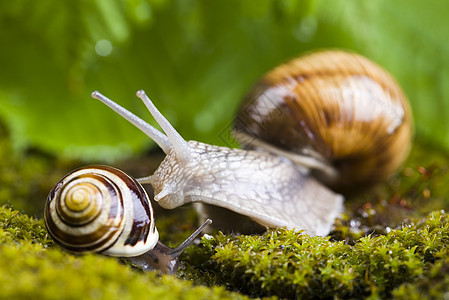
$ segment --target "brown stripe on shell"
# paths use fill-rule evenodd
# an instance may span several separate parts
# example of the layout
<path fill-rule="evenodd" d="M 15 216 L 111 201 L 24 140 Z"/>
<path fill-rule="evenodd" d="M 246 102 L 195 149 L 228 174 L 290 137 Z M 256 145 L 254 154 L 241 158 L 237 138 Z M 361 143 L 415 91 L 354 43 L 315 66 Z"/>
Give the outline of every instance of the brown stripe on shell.
<path fill-rule="evenodd" d="M 50 234 L 55 242 L 62 247 L 68 250 L 73 252 L 102 251 L 104 246 L 112 241 L 109 241 L 112 239 L 119 229 L 117 226 L 116 229 L 112 230 L 111 226 L 105 225 L 101 227 L 92 234 L 82 235 L 73 235 L 63 231 L 59 230 L 51 216 L 49 210 L 50 206 L 46 205 L 45 220 L 46 226 Z"/>
<path fill-rule="evenodd" d="M 124 209 L 122 197 L 120 190 L 116 184 L 110 180 L 100 175 L 89 173 L 74 177 L 73 180 L 77 180 L 86 177 L 94 178 L 101 183 L 107 188 L 111 198 L 111 204 L 108 217 L 108 222 L 98 228 L 95 232 L 87 234 L 70 234 L 61 230 L 57 227 L 50 211 L 50 203 L 57 200 L 62 193 L 61 189 L 65 188 L 60 183 L 64 181 L 67 177 L 72 175 L 77 170 L 65 176 L 49 194 L 48 202 L 45 209 L 45 220 L 48 231 L 57 244 L 70 251 L 77 252 L 98 251 L 102 251 L 106 248 L 110 248 L 121 235 L 117 233 L 122 230 L 124 219 Z M 85 226 L 96 220 L 93 220 L 87 223 L 77 224 L 70 221 L 59 218 L 62 223 L 73 228 Z M 98 169 L 105 169 L 101 166 L 91 167 Z M 118 216 L 119 223 L 114 225 Z M 56 206 L 60 206 L 58 200 Z M 56 216 L 60 217 L 59 212 Z"/>
<path fill-rule="evenodd" d="M 57 201 L 56 209 L 61 221 L 68 226 L 79 227 L 86 225 L 94 221 L 101 213 L 101 207 L 94 216 L 86 216 L 85 218 L 73 217 L 65 213 L 62 207 L 61 201 Z M 91 178 L 96 180 L 102 184 L 108 189 L 108 193 L 110 194 L 112 199 L 121 199 L 117 197 L 117 193 L 118 189 L 117 187 L 113 188 L 110 181 L 103 177 L 95 174 L 84 174 L 73 178 L 70 182 L 85 178 Z M 61 196 L 64 191 L 64 187 L 62 187 L 55 196 Z M 100 194 L 101 192 L 99 189 L 98 191 Z M 105 197 L 102 194 L 101 197 Z M 115 202 L 111 202 L 112 205 Z M 100 203 L 101 206 L 104 203 Z M 115 208 L 115 214 L 117 209 Z"/>
<path fill-rule="evenodd" d="M 73 252 L 95 252 L 104 251 L 106 247 L 105 246 L 109 247 L 114 244 L 114 241 L 111 241 L 120 229 L 120 227 L 112 228 L 107 225 L 102 226 L 92 234 L 86 235 L 71 235 L 65 232 L 60 231 L 57 227 L 53 227 L 49 221 L 47 227 L 51 233 L 54 240 L 57 244 L 66 249 Z"/>
<path fill-rule="evenodd" d="M 150 250 L 153 246 L 154 239 L 149 239 L 149 234 L 156 234 L 153 218 L 153 212 L 147 194 L 140 184 L 125 173 L 115 168 L 104 166 L 91 166 L 74 171 L 63 178 L 49 194 L 44 216 L 45 222 L 49 233 L 57 244 L 70 251 L 77 252 L 95 251 L 102 253 L 106 251 L 119 256 L 127 256 L 134 251 L 138 254 Z M 99 217 L 106 220 L 105 224 L 94 225 L 94 223 L 84 224 L 90 228 L 83 230 L 82 226 L 74 226 L 69 222 L 60 220 L 55 208 L 56 204 L 54 201 L 61 195 L 63 186 L 71 180 L 67 176 L 75 178 L 75 183 L 84 176 L 94 178 L 93 182 L 101 184 L 101 193 L 109 193 L 111 202 L 107 217 L 101 213 Z M 78 213 L 85 205 L 76 202 L 71 204 Z M 131 197 L 130 202 L 124 202 L 123 197 Z M 125 216 L 126 212 L 132 212 L 133 216 Z M 80 174 L 73 174 L 79 170 Z M 117 177 L 118 182 L 112 177 Z M 138 243 L 137 247 L 132 247 Z"/>
<path fill-rule="evenodd" d="M 124 244 L 127 245 L 133 246 L 140 242 L 146 242 L 150 233 L 151 226 L 155 227 L 152 223 L 153 219 L 153 214 L 152 209 L 147 201 L 148 197 L 142 197 L 142 195 L 146 195 L 146 193 L 140 185 L 131 184 L 133 183 L 129 177 L 129 181 L 125 181 L 131 193 L 134 211 L 134 218 L 131 231 L 129 235 Z"/>
<path fill-rule="evenodd" d="M 132 199 L 133 213 L 133 222 L 128 237 L 124 242 L 124 246 L 133 246 L 142 241 L 142 242 L 146 243 L 149 235 L 155 232 L 155 228 L 153 218 L 153 211 L 146 192 L 133 178 L 120 170 L 107 166 L 101 166 L 101 168 L 114 174 L 120 177 L 123 183 L 125 184 Z M 110 246 L 102 249 L 102 252 L 106 251 L 113 247 L 118 245 L 111 244 Z M 121 200 L 124 197 L 120 197 Z"/>

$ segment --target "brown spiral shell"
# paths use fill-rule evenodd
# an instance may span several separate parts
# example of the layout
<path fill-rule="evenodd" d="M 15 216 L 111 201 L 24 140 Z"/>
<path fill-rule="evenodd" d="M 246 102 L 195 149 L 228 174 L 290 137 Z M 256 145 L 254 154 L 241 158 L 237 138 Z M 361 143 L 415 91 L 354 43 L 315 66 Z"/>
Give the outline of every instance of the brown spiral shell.
<path fill-rule="evenodd" d="M 60 180 L 49 194 L 44 213 L 45 222 L 50 236 L 62 247 L 73 252 L 100 252 L 107 255 L 124 257 L 140 255 L 154 248 L 158 239 L 158 233 L 155 227 L 152 208 L 146 192 L 138 182 L 120 170 L 106 166 L 90 166 L 73 171 Z"/>
<path fill-rule="evenodd" d="M 344 191 L 360 188 L 385 179 L 402 163 L 407 156 L 410 148 L 412 132 L 412 118 L 408 101 L 396 82 L 385 70 L 366 58 L 359 55 L 342 51 L 322 51 L 294 59 L 268 72 L 251 90 L 246 96 L 236 119 L 235 130 L 244 133 L 287 151 L 311 157 L 332 167 L 337 172 L 331 176 L 318 170 L 312 170 L 312 173 L 335 190 Z M 252 145 L 247 139 L 246 144 Z"/>

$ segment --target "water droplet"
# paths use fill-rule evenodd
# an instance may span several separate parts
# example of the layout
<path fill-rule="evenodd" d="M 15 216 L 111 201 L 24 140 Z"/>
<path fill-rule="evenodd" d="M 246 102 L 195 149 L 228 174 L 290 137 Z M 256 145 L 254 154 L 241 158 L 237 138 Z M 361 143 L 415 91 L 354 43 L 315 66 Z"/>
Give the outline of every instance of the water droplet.
<path fill-rule="evenodd" d="M 112 51 L 113 47 L 111 42 L 109 40 L 103 39 L 97 42 L 95 46 L 95 50 L 97 54 L 104 57 L 110 55 Z"/>

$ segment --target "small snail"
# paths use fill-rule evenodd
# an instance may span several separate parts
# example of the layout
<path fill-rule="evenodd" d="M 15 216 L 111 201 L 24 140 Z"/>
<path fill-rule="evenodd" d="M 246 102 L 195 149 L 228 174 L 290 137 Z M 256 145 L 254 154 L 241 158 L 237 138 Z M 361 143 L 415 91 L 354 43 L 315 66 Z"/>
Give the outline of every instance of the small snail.
<path fill-rule="evenodd" d="M 165 134 L 98 92 L 93 92 L 91 96 L 103 102 L 154 140 L 167 155 L 153 175 L 137 180 L 143 184 L 150 183 L 155 193 L 154 199 L 163 207 L 171 209 L 190 202 L 197 203 L 199 211 L 213 218 L 218 227 L 229 227 L 245 233 L 248 218 L 260 225 L 257 230 L 268 227 L 285 227 L 291 229 L 303 230 L 310 235 L 327 235 L 335 219 L 343 209 L 343 196 L 333 191 L 329 187 L 339 191 L 349 190 L 368 185 L 385 178 L 403 162 L 410 148 L 411 130 L 411 114 L 406 98 L 390 75 L 381 68 L 367 59 L 358 55 L 339 51 L 323 51 L 300 57 L 272 70 L 250 91 L 243 104 L 236 121 L 236 137 L 246 149 L 233 149 L 210 145 L 194 141 L 185 141 L 157 109 L 142 90 L 137 93 Z"/>
<path fill-rule="evenodd" d="M 211 223 L 209 219 L 200 227 L 184 242 L 174 250 L 158 241 L 158 232 L 154 224 L 153 211 L 147 194 L 140 184 L 122 171 L 108 166 L 90 166 L 73 171 L 60 180 L 49 194 L 44 213 L 45 224 L 51 237 L 62 247 L 73 252 L 99 252 L 106 255 L 126 258 L 144 270 L 158 269 L 165 273 L 173 274 L 179 266 L 178 257 L 192 242 L 205 226 Z"/>

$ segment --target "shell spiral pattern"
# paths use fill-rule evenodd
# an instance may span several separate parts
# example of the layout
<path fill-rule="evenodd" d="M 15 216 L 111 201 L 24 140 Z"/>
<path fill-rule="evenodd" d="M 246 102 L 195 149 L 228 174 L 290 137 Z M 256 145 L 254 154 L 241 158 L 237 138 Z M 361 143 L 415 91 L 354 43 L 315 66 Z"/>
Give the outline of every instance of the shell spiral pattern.
<path fill-rule="evenodd" d="M 394 79 L 382 68 L 368 59 L 356 54 L 342 51 L 321 51 L 297 58 L 272 70 L 257 83 L 245 98 L 236 121 L 236 130 L 292 153 L 313 157 L 336 170 L 336 176 L 328 177 L 318 171 L 315 175 L 322 181 L 338 191 L 345 191 L 363 187 L 385 179 L 402 163 L 407 156 L 410 148 L 412 131 L 412 118 L 408 101 Z"/>
<path fill-rule="evenodd" d="M 90 166 L 73 171 L 62 178 L 49 194 L 44 213 L 45 222 L 50 235 L 62 247 L 73 252 L 100 252 L 108 255 L 126 257 L 140 255 L 154 248 L 158 239 L 158 233 L 155 227 L 152 208 L 147 194 L 140 184 L 122 171 L 108 166 Z"/>

